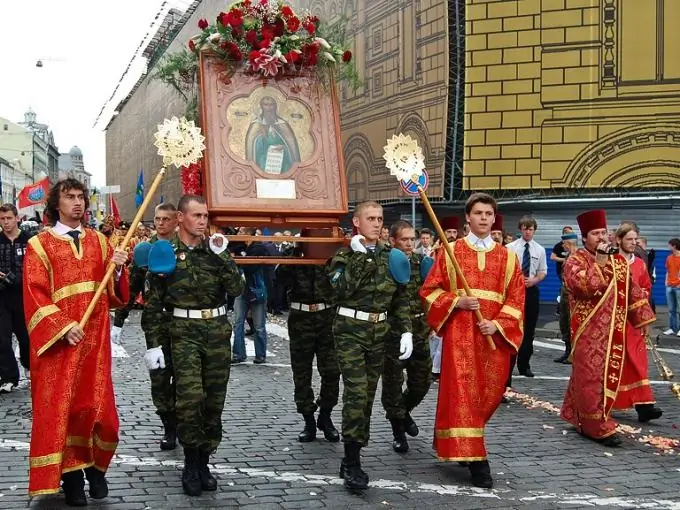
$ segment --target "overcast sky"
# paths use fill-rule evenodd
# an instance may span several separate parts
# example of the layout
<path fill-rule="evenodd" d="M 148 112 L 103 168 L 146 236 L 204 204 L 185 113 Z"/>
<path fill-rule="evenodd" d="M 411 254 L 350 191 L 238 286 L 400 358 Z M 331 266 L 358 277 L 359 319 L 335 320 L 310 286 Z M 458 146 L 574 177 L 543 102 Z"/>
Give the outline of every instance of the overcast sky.
<path fill-rule="evenodd" d="M 163 0 L 118 0 L 107 2 L 99 0 L 0 0 L 0 116 L 15 122 L 22 121 L 24 112 L 31 106 L 36 113 L 38 122 L 49 124 L 60 152 L 68 152 L 73 145 L 79 146 L 83 152 L 86 170 L 93 174 L 95 186 L 105 185 L 105 146 L 103 128 L 106 124 L 92 128 L 100 110 L 110 96 L 138 46 L 163 3 Z M 116 102 L 121 100 L 138 77 L 140 72 L 138 67 L 128 87 Z M 173 6 L 187 6 L 188 0 L 169 0 Z M 37 68 L 35 64 L 38 59 L 43 59 L 43 68 Z"/>

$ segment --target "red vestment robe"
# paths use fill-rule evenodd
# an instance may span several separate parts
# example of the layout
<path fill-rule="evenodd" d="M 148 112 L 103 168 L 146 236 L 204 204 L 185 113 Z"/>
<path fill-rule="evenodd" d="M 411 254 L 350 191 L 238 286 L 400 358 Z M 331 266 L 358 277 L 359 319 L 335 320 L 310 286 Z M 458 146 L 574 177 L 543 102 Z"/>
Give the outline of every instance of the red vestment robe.
<path fill-rule="evenodd" d="M 493 350 L 479 330 L 474 312 L 455 308 L 457 302 L 465 293 L 448 255 L 441 251 L 420 292 L 430 325 L 443 339 L 441 369 L 433 445 L 440 459 L 448 461 L 484 461 L 487 456 L 484 440 L 484 428 L 499 405 L 503 396 L 508 375 L 511 355 L 516 353 L 522 341 L 525 292 L 524 280 L 514 254 L 496 243 L 489 249 L 475 248 L 464 238 L 453 243 L 455 256 L 475 297 L 479 299 L 481 312 L 484 318 L 494 322 L 499 331 L 492 336 L 497 349 Z"/>
<path fill-rule="evenodd" d="M 644 336 L 639 328 L 634 328 L 629 319 L 626 324 L 625 353 L 622 375 L 613 409 L 619 410 L 632 408 L 637 404 L 647 404 L 656 402 L 648 379 L 648 359 L 646 342 Z M 644 292 L 647 299 L 651 292 L 652 283 L 648 273 L 646 264 L 642 259 L 635 257 L 630 265 L 630 272 L 631 278 Z"/>
<path fill-rule="evenodd" d="M 69 345 L 62 337 L 80 321 L 105 273 L 113 252 L 106 237 L 91 229 L 83 229 L 78 250 L 70 237 L 59 235 L 50 229 L 30 239 L 25 259 L 23 289 L 25 315 L 30 338 L 32 413 L 30 456 L 29 496 L 59 492 L 62 473 L 93 466 L 102 471 L 106 471 L 117 447 L 119 423 L 115 402 L 111 372 L 110 307 L 123 306 L 129 298 L 127 270 L 122 270 L 117 286 L 111 278 L 107 291 L 101 297 L 84 329 L 84 339 L 76 346 Z"/>
<path fill-rule="evenodd" d="M 598 266 L 594 255 L 583 248 L 568 258 L 563 270 L 564 283 L 570 294 L 572 348 L 571 356 L 573 360 L 572 371 L 561 412 L 561 417 L 576 427 L 579 432 L 594 439 L 603 439 L 616 433 L 617 424 L 610 416 L 622 380 L 625 363 L 626 343 L 626 332 L 628 327 L 639 328 L 654 321 L 655 317 L 644 292 L 630 275 L 630 268 L 627 260 L 620 255 L 611 256 L 604 267 Z"/>

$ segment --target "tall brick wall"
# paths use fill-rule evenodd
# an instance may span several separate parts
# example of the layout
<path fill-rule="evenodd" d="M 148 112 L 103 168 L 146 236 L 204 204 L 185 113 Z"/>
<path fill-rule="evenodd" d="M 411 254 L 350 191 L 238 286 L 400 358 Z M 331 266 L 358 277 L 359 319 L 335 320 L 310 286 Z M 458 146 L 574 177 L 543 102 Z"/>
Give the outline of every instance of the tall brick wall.
<path fill-rule="evenodd" d="M 680 183 L 680 132 L 678 128 L 680 88 L 677 81 L 659 79 L 657 83 L 636 84 L 624 83 L 618 74 L 623 62 L 630 70 L 635 59 L 645 59 L 651 56 L 622 49 L 633 47 L 632 30 L 622 31 L 622 23 L 639 17 L 648 6 L 646 0 L 626 3 L 624 19 L 623 0 L 466 0 L 466 77 L 464 186 L 468 189 L 516 189 L 569 187 L 676 186 Z M 680 60 L 680 49 L 660 40 L 665 51 L 675 51 Z"/>

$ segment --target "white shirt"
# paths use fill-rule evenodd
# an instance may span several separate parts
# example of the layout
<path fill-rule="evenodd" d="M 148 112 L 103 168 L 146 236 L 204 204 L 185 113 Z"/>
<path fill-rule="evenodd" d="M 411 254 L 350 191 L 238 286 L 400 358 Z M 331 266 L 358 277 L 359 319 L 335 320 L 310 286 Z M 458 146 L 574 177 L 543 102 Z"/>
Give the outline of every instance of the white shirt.
<path fill-rule="evenodd" d="M 82 235 L 82 225 L 79 224 L 77 228 L 72 228 L 58 221 L 57 221 L 53 229 L 54 232 L 59 235 L 68 235 L 68 232 L 75 230 L 79 231 Z"/>
<path fill-rule="evenodd" d="M 490 235 L 483 239 L 480 238 L 471 232 L 464 238 L 472 245 L 477 248 L 482 249 L 488 249 L 493 248 L 494 242 Z"/>
<path fill-rule="evenodd" d="M 547 259 L 545 249 L 538 243 L 532 239 L 529 243 L 529 251 L 531 259 L 529 277 L 534 277 L 539 273 L 547 274 Z M 517 255 L 520 266 L 520 270 L 527 241 L 522 238 L 520 238 L 505 246 L 506 248 L 512 251 Z"/>

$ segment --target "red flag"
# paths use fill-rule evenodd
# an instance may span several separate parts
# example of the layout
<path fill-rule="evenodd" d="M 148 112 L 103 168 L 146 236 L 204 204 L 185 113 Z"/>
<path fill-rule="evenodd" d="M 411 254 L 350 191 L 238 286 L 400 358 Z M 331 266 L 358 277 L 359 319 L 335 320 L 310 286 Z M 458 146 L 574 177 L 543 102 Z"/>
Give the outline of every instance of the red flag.
<path fill-rule="evenodd" d="M 47 177 L 36 183 L 24 187 L 20 192 L 18 196 L 18 208 L 20 209 L 34 205 L 42 204 L 46 201 L 49 190 L 49 178 Z"/>
<path fill-rule="evenodd" d="M 121 219 L 118 207 L 115 200 L 112 195 L 110 195 L 111 201 L 111 213 L 113 217 L 114 221 L 114 227 L 118 227 L 121 221 Z"/>

